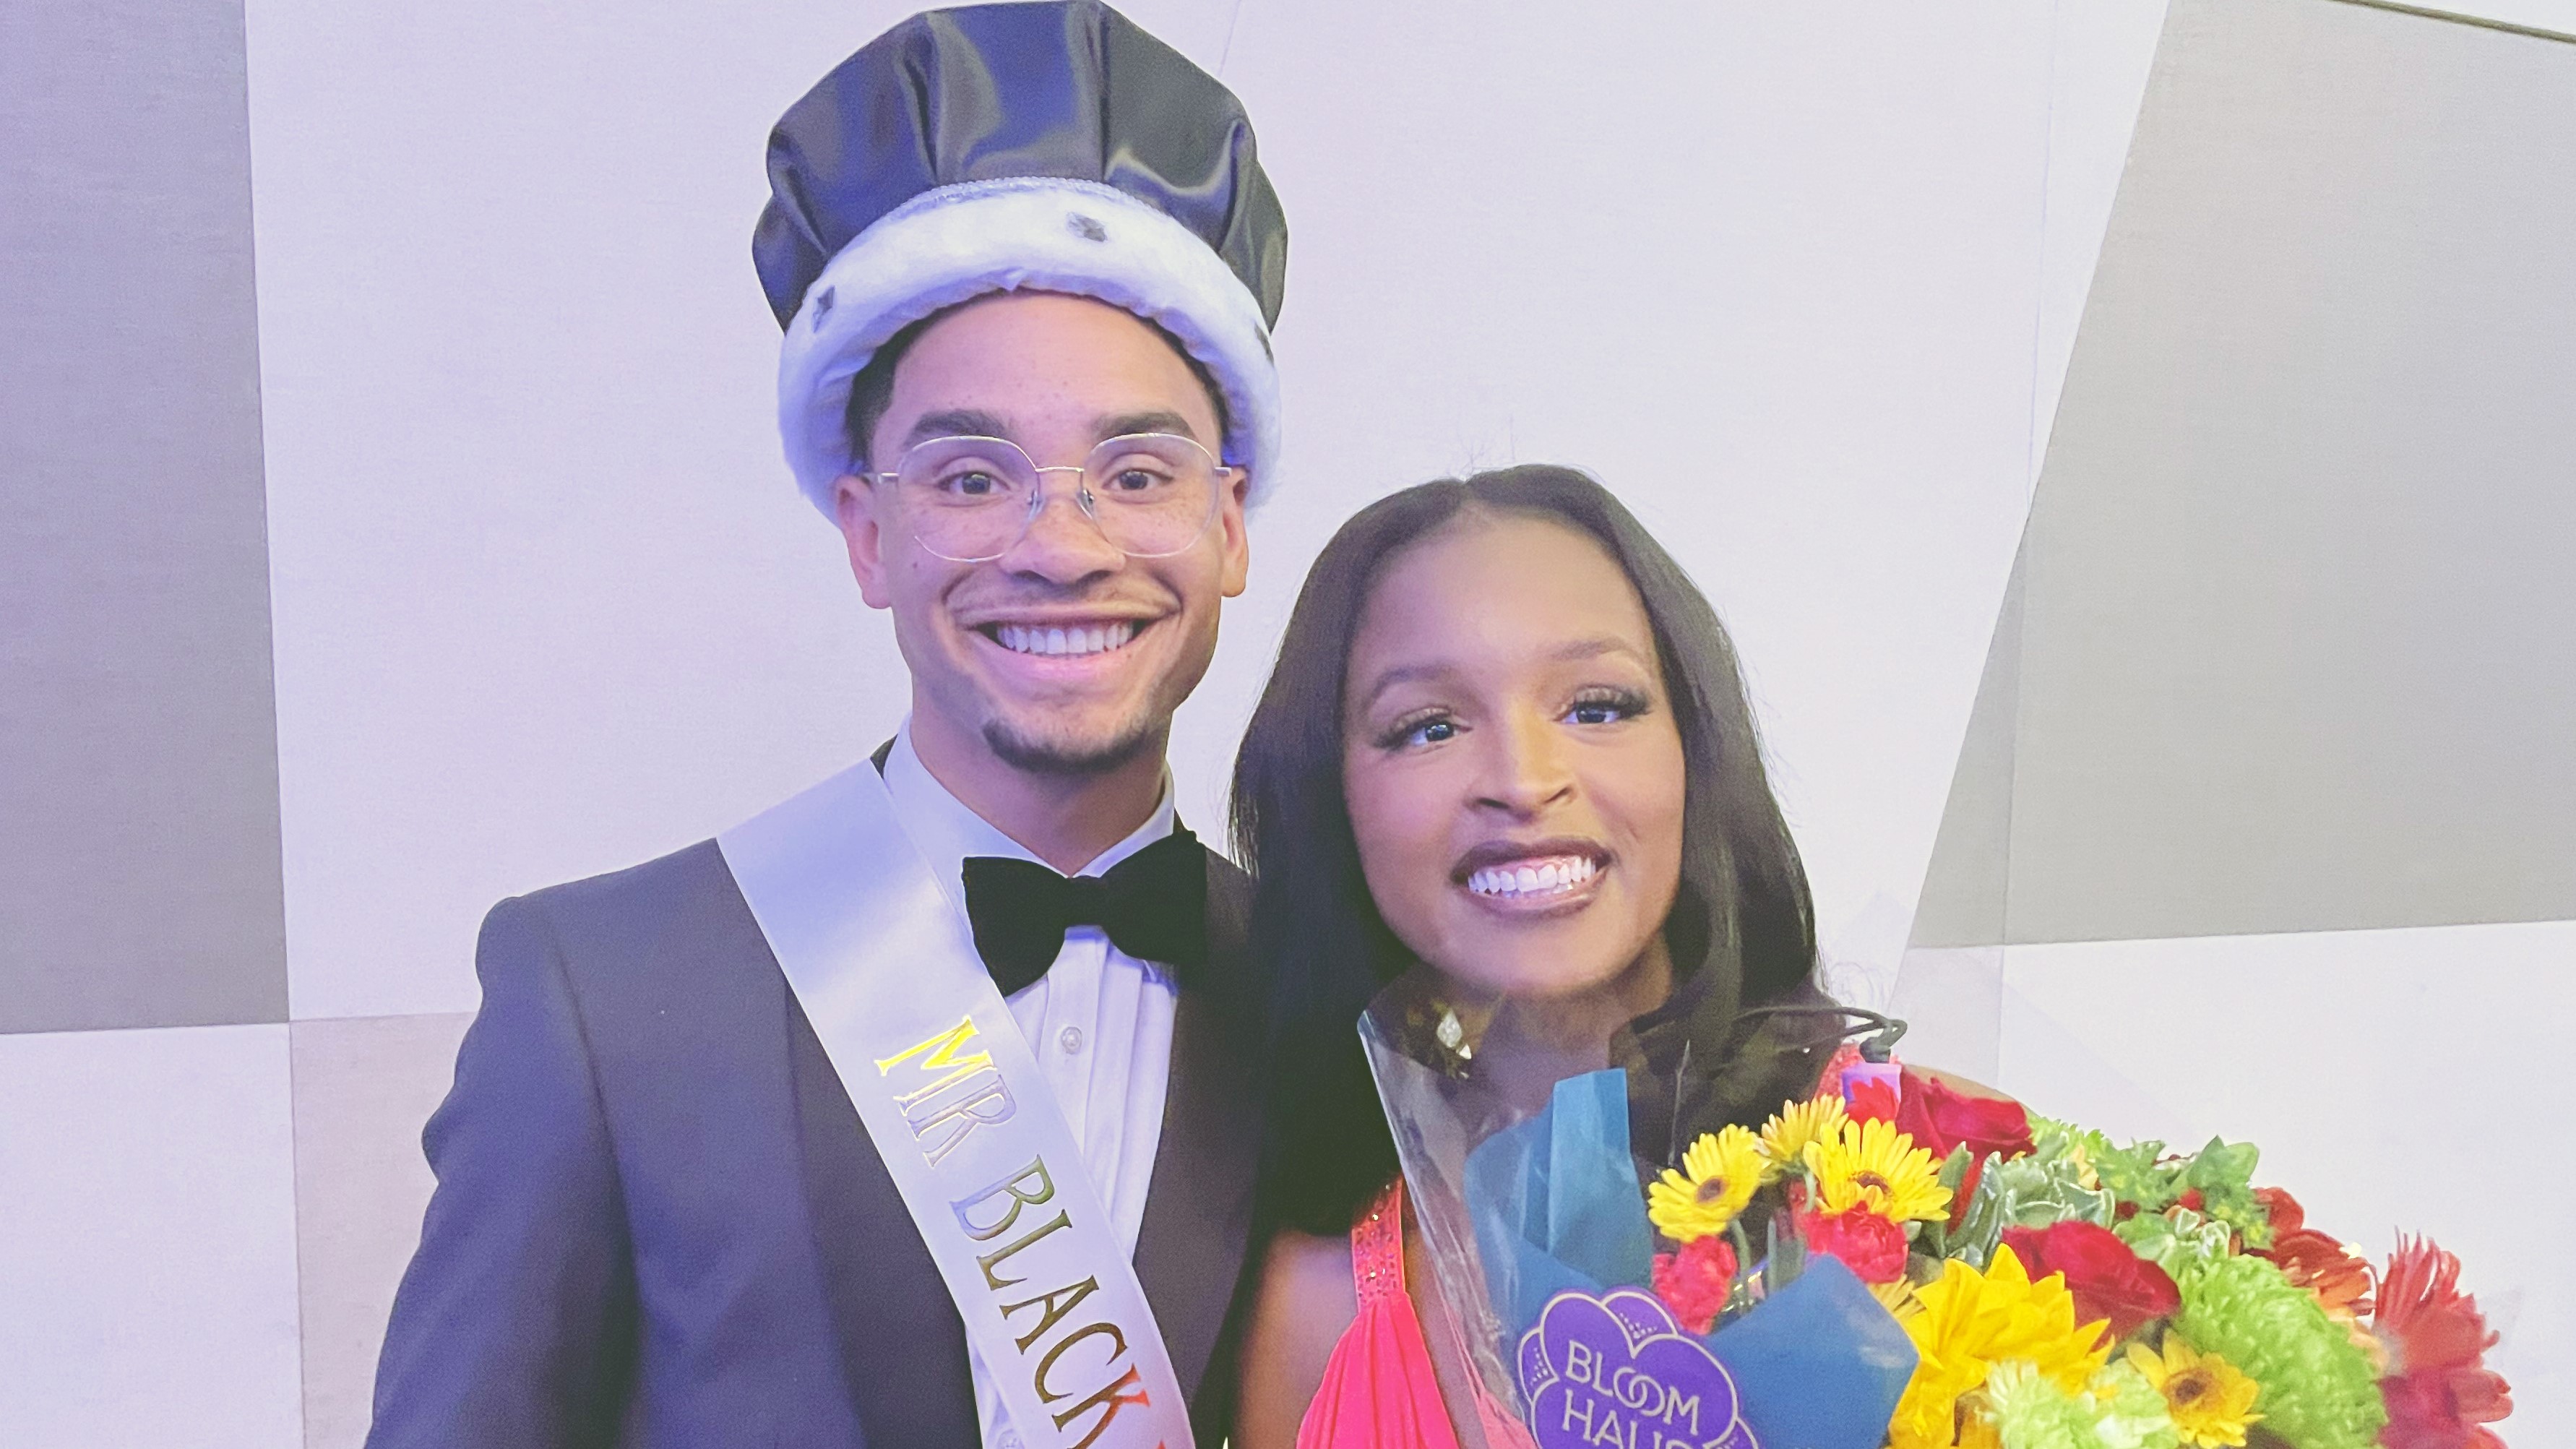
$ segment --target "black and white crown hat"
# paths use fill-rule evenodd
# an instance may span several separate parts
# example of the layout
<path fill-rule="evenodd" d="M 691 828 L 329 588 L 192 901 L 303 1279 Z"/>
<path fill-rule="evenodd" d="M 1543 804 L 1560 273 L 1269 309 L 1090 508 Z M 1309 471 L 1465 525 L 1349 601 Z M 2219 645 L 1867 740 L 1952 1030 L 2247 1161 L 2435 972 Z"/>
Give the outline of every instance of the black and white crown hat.
<path fill-rule="evenodd" d="M 1027 289 L 1079 294 L 1117 305 L 1164 328 L 1215 377 L 1229 412 L 1224 461 L 1249 468 L 1255 499 L 1275 485 L 1280 437 L 1279 392 L 1270 339 L 1285 287 L 1286 225 L 1241 104 L 1220 82 L 1099 0 L 929 10 L 905 20 L 852 55 L 784 114 L 768 141 L 772 195 L 754 232 L 755 267 L 785 333 L 779 376 L 780 425 L 786 456 L 805 495 L 832 517 L 837 479 L 866 465 L 853 457 L 844 419 L 853 376 L 905 325 L 987 292 Z"/>

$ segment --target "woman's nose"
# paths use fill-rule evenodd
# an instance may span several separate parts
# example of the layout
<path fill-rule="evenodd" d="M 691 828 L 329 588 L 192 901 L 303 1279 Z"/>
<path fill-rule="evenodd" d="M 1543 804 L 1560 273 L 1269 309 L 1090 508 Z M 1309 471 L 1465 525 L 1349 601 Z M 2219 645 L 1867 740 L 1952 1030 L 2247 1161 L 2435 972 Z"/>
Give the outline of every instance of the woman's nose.
<path fill-rule="evenodd" d="M 1571 796 L 1576 785 L 1561 730 L 1536 711 L 1517 711 L 1485 732 L 1487 744 L 1484 778 L 1480 783 L 1480 804 L 1526 818 Z"/>

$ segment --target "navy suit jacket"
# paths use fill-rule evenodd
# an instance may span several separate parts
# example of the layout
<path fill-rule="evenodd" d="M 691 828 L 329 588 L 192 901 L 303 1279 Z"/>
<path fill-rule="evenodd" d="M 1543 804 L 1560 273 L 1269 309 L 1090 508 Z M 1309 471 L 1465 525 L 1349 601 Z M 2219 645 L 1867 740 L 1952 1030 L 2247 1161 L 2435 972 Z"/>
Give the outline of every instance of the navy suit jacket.
<path fill-rule="evenodd" d="M 371 1449 L 483 1446 L 795 1446 L 799 1449 L 974 1449 L 980 1438 L 962 1323 L 902 1201 L 712 841 L 630 870 L 505 901 L 487 917 L 477 953 L 482 1006 L 460 1049 L 453 1088 L 422 1137 L 438 1184 L 391 1316 L 376 1383 Z M 1217 1445 L 1231 1418 L 1234 1345 L 1250 1282 L 1253 1182 L 1259 1135 L 1257 1002 L 1246 943 L 1249 878 L 1210 852 L 1210 965 L 1177 1001 L 1168 1102 L 1137 1250 L 1137 1267 L 1205 1445 Z"/>

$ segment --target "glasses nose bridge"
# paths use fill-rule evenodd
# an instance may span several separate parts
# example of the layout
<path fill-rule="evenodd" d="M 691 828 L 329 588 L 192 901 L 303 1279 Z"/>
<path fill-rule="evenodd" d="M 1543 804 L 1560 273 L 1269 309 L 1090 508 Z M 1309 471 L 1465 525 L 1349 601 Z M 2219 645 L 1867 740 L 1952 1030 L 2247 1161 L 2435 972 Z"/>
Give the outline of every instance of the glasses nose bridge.
<path fill-rule="evenodd" d="M 1052 473 L 1071 473 L 1077 476 L 1072 492 L 1073 501 L 1081 513 L 1097 526 L 1100 522 L 1094 496 L 1088 480 L 1089 465 L 1037 465 L 1032 460 L 1029 465 L 1031 474 L 1037 485 L 1032 488 L 1024 526 L 1033 526 L 1046 507 L 1049 494 L 1045 484 L 1045 475 Z"/>

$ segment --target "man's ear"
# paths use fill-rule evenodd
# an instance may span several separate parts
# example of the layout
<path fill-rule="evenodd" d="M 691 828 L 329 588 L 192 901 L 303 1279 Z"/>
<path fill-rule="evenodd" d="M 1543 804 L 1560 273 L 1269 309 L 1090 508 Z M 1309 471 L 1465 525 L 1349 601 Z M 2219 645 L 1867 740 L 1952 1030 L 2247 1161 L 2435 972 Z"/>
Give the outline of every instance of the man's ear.
<path fill-rule="evenodd" d="M 1230 487 L 1221 504 L 1219 524 L 1223 554 L 1221 585 L 1223 597 L 1238 597 L 1244 592 L 1248 582 L 1249 548 L 1246 512 L 1251 476 L 1248 470 L 1239 468 L 1234 471 Z"/>
<path fill-rule="evenodd" d="M 892 606 L 882 553 L 882 532 L 877 515 L 878 498 L 870 481 L 857 475 L 845 474 L 837 480 L 835 497 L 837 522 L 844 536 L 852 571 L 866 605 L 883 610 Z"/>

